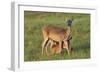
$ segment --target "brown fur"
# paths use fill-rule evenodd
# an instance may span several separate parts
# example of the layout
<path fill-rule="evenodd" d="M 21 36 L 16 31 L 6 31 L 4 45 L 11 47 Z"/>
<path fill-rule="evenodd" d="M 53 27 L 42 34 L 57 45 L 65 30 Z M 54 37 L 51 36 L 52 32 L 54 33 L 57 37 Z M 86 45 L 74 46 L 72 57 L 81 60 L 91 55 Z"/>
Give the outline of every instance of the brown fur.
<path fill-rule="evenodd" d="M 57 44 L 53 44 L 51 48 L 52 55 L 53 54 L 59 54 L 59 43 L 55 43 Z M 69 45 L 67 45 L 63 43 L 62 49 L 63 48 L 67 48 L 65 47 Z M 71 46 L 70 53 L 73 51 L 73 48 Z M 68 43 L 70 46 L 70 44 L 67 40 L 66 43 Z"/>
<path fill-rule="evenodd" d="M 66 29 L 58 27 L 50 25 L 47 26 L 43 27 L 42 31 L 43 33 L 43 37 L 45 38 L 49 38 L 58 42 L 64 40 L 65 40 L 65 37 L 67 40 L 68 35 L 69 37 L 70 31 L 68 33 L 68 28 L 64 28 Z"/>
<path fill-rule="evenodd" d="M 59 45 L 57 44 L 58 45 L 53 45 L 51 49 L 52 54 L 59 54 Z M 73 48 L 71 47 L 70 53 L 73 52 Z"/>
<path fill-rule="evenodd" d="M 49 39 L 51 39 L 57 42 L 59 42 L 59 49 L 58 51 L 60 54 L 61 50 L 62 40 L 64 42 L 69 39 L 67 38 L 70 36 L 71 32 L 70 31 L 70 27 L 64 28 L 57 27 L 55 26 L 49 25 L 44 27 L 43 26 L 42 30 L 44 41 L 42 45 L 42 55 L 43 53 L 43 48 L 46 47 L 46 43 L 47 44 Z M 66 46 L 66 48 L 68 52 L 69 55 L 69 53 L 68 46 Z M 44 48 L 46 49 L 46 52 L 48 55 L 47 48 Z M 68 45 L 68 43 L 65 44 Z"/>

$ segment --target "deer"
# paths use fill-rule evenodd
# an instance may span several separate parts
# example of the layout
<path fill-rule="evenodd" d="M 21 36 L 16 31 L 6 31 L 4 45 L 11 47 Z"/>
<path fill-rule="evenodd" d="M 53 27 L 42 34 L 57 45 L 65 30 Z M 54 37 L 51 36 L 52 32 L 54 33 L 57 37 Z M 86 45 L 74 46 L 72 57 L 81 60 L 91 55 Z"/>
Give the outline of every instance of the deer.
<path fill-rule="evenodd" d="M 44 40 L 42 44 L 42 55 L 45 47 L 46 54 L 48 55 L 47 46 L 47 42 L 48 44 L 49 40 L 51 40 L 55 41 L 59 43 L 59 48 L 58 53 L 62 52 L 61 51 L 62 46 L 62 42 L 64 42 L 65 45 L 68 45 L 68 42 L 66 42 L 69 38 L 71 34 L 71 27 L 73 19 L 72 21 L 72 19 L 68 19 L 66 23 L 67 23 L 67 28 L 63 28 L 51 25 L 44 26 L 42 29 L 42 32 Z M 70 50 L 68 46 L 66 46 L 66 51 L 67 49 L 68 54 L 70 54 Z"/>
<path fill-rule="evenodd" d="M 51 39 L 49 43 L 53 45 L 49 47 L 51 47 L 50 50 L 51 48 L 51 53 L 54 54 L 59 54 L 59 43 L 55 41 L 51 41 Z M 70 52 L 72 53 L 73 52 L 73 48 L 71 47 L 70 40 L 73 38 L 71 37 L 70 39 L 65 42 L 65 43 L 69 43 L 67 44 L 69 45 L 64 44 L 64 42 L 62 42 L 62 48 L 66 48 L 68 46 L 69 49 L 70 47 Z"/>

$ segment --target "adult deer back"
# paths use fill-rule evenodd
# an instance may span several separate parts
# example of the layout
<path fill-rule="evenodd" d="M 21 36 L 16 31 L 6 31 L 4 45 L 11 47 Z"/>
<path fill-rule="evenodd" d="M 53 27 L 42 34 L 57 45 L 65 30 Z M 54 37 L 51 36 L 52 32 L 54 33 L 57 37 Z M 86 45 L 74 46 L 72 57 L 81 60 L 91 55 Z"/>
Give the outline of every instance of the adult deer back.
<path fill-rule="evenodd" d="M 53 40 L 58 41 L 58 42 L 63 40 L 67 37 L 68 33 L 68 31 L 66 27 L 65 29 L 63 28 L 50 25 L 48 25 L 44 27 L 43 28 L 42 30 L 44 39 L 48 38 L 49 40 L 49 38 Z"/>

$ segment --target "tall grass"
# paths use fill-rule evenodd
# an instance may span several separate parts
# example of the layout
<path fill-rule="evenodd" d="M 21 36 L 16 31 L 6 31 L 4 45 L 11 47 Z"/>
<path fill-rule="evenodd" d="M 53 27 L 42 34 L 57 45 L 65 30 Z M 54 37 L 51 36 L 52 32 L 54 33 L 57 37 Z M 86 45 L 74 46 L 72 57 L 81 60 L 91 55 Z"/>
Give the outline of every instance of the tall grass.
<path fill-rule="evenodd" d="M 75 59 L 85 59 L 90 58 L 90 14 L 73 13 L 65 13 L 43 12 L 28 11 L 24 11 L 24 61 L 34 61 L 51 60 L 58 60 Z M 64 53 L 60 54 L 47 56 L 46 54 L 42 55 L 41 54 L 41 46 L 43 41 L 42 32 L 41 30 L 43 26 L 50 24 L 50 25 L 54 25 L 58 27 L 65 28 L 67 27 L 67 25 L 65 21 L 66 18 L 70 18 L 69 17 L 74 19 L 75 22 L 74 23 L 72 26 L 72 37 L 71 44 L 74 49 L 74 51 L 71 56 L 68 56 L 67 52 L 64 49 L 63 52 Z"/>

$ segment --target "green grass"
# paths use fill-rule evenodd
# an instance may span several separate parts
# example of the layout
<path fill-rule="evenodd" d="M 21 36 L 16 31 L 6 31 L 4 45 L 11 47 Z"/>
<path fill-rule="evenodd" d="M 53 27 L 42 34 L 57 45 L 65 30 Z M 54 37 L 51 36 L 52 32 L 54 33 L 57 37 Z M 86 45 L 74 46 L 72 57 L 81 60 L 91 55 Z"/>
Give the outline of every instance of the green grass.
<path fill-rule="evenodd" d="M 72 13 L 59 13 L 43 12 L 39 12 L 25 11 L 24 14 L 24 48 L 25 46 L 24 51 L 24 61 L 35 61 L 52 60 L 59 60 L 76 59 L 85 59 L 90 58 L 90 14 L 86 14 Z M 75 22 L 74 23 L 72 26 L 72 37 L 71 44 L 74 49 L 74 51 L 69 57 L 65 50 L 64 49 L 62 54 L 52 55 L 47 56 L 46 54 L 42 55 L 41 54 L 41 47 L 43 40 L 41 28 L 44 26 L 49 24 L 64 28 L 68 26 L 67 25 L 65 22 L 65 19 L 70 17 L 74 19 Z"/>

